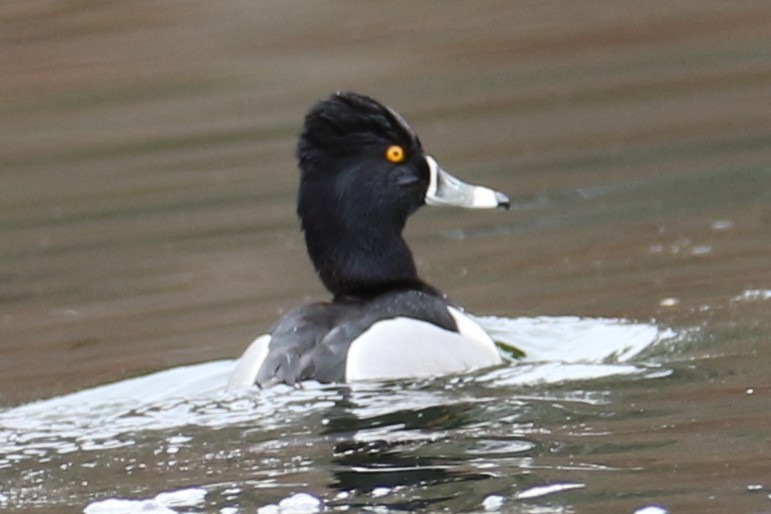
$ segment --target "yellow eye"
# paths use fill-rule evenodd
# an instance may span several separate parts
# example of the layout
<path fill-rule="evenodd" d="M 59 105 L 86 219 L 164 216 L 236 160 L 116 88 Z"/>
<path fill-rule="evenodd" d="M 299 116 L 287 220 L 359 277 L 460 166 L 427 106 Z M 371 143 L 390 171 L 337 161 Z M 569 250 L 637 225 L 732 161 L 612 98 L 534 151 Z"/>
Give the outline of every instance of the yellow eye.
<path fill-rule="evenodd" d="M 403 161 L 405 157 L 405 153 L 403 148 L 398 145 L 392 145 L 387 148 L 385 155 L 387 159 L 391 162 L 395 163 L 399 163 Z"/>

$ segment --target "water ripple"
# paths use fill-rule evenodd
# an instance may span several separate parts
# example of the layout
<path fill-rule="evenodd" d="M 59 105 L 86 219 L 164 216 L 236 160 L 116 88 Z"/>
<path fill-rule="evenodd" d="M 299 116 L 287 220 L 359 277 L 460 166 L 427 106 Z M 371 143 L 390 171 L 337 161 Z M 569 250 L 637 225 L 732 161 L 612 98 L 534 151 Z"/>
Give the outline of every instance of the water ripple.
<path fill-rule="evenodd" d="M 391 508 L 423 507 L 448 501 L 460 501 L 458 483 L 485 483 L 522 474 L 523 480 L 536 470 L 556 470 L 559 466 L 533 462 L 533 455 L 558 449 L 535 420 L 571 422 L 581 418 L 580 409 L 603 409 L 608 400 L 604 392 L 553 386 L 620 375 L 644 379 L 666 376 L 668 369 L 637 359 L 644 350 L 675 335 L 672 331 L 652 325 L 613 319 L 543 318 L 482 318 L 478 319 L 498 342 L 522 349 L 526 356 L 500 368 L 433 380 L 326 385 L 310 382 L 296 388 L 285 386 L 227 394 L 222 387 L 235 362 L 227 360 L 175 368 L 18 407 L 0 412 L 0 472 L 11 471 L 1 497 L 23 505 L 40 493 L 40 483 L 54 484 L 46 494 L 67 498 L 117 477 L 139 476 L 151 468 L 161 473 L 192 472 L 221 478 L 200 489 L 224 506 L 245 502 L 257 489 L 282 494 L 287 488 L 300 493 L 319 473 L 337 496 L 319 499 L 330 506 L 387 505 Z M 153 497 L 139 501 L 108 497 L 87 507 L 88 514 L 148 509 L 152 512 L 175 512 L 174 506 Z M 596 461 L 576 462 L 571 470 L 611 469 Z M 257 503 L 284 511 L 280 499 L 292 497 L 284 494 L 271 503 L 254 499 Z M 540 490 L 534 486 L 517 494 L 534 494 Z M 44 470 L 34 468 L 41 462 L 49 462 Z M 385 483 L 390 487 L 387 495 L 380 494 Z M 490 498 L 499 493 L 480 490 Z M 484 505 L 498 505 L 493 498 Z M 336 497 L 348 493 L 347 501 Z M 550 383 L 548 392 L 539 388 Z"/>

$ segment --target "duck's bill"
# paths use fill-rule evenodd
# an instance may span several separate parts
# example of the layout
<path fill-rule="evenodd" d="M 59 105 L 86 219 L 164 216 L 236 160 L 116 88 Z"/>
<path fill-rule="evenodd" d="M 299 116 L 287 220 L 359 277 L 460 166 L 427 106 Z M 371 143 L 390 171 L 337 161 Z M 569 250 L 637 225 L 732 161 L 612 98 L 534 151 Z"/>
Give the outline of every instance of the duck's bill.
<path fill-rule="evenodd" d="M 430 181 L 425 199 L 426 205 L 445 205 L 469 208 L 490 209 L 499 207 L 508 209 L 510 205 L 510 199 L 504 194 L 486 187 L 464 183 L 440 167 L 434 158 L 427 155 L 426 159 L 430 172 Z"/>

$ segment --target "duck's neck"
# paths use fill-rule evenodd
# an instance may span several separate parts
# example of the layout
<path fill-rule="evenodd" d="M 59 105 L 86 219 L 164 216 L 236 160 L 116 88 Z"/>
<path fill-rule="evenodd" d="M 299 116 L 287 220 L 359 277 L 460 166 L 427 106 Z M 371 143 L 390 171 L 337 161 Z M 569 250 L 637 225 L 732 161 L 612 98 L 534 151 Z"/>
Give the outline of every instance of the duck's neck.
<path fill-rule="evenodd" d="M 383 220 L 371 215 L 365 217 L 359 212 L 357 217 L 342 211 L 338 206 L 326 205 L 311 213 L 300 212 L 308 253 L 321 280 L 337 301 L 351 299 L 367 299 L 388 291 L 399 289 L 410 289 L 433 290 L 419 279 L 412 254 L 402 235 L 405 220 Z"/>

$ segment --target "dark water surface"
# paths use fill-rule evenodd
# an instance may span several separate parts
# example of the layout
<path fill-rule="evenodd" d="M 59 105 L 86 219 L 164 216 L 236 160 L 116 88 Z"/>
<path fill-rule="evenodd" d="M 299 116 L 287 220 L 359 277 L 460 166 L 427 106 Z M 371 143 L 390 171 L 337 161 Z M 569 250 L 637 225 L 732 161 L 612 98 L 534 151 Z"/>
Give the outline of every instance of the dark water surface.
<path fill-rule="evenodd" d="M 59 2 L 38 0 L 0 5 L 0 504 L 4 512 L 78 512 L 105 499 L 147 500 L 177 490 L 188 500 L 160 501 L 175 512 L 278 512 L 267 504 L 334 510 L 494 511 L 532 513 L 771 512 L 771 47 L 771 5 L 768 1 L 578 2 L 246 2 Z M 165 389 L 200 372 L 217 377 L 277 316 L 300 303 L 326 297 L 307 262 L 293 207 L 297 176 L 293 151 L 303 114 L 313 102 L 340 88 L 367 92 L 403 113 L 447 170 L 511 194 L 513 211 L 480 213 L 426 208 L 412 219 L 407 232 L 422 274 L 473 313 L 515 321 L 538 317 L 567 343 L 580 315 L 594 327 L 619 318 L 657 332 L 640 352 L 621 359 L 625 331 L 614 354 L 588 348 L 588 358 L 570 359 L 577 347 L 551 347 L 549 360 L 460 379 L 361 387 L 314 387 L 230 396 L 173 394 Z M 93 406 L 80 397 L 30 410 L 20 405 L 195 362 L 203 365 L 151 382 L 127 382 L 121 392 L 137 390 L 136 403 Z"/>

